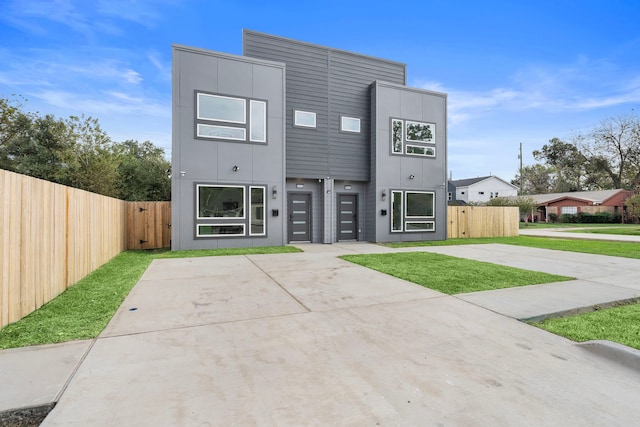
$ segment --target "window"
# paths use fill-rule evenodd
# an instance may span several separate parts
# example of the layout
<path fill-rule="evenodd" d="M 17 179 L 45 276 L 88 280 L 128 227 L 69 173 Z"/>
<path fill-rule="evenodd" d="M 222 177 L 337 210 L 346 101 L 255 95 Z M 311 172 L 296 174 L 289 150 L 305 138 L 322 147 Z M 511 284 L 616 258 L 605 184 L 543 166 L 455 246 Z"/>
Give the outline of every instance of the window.
<path fill-rule="evenodd" d="M 304 111 L 296 110 L 294 112 L 294 126 L 316 128 L 316 113 Z"/>
<path fill-rule="evenodd" d="M 243 128 L 239 128 L 224 126 L 214 125 L 210 125 L 199 123 L 197 125 L 197 137 L 224 139 L 238 140 L 242 141 L 246 140 L 246 130 Z"/>
<path fill-rule="evenodd" d="M 561 214 L 577 215 L 578 211 L 576 206 L 565 206 L 561 207 Z"/>
<path fill-rule="evenodd" d="M 391 232 L 410 232 L 435 231 L 435 223 L 434 219 L 435 213 L 434 207 L 435 201 L 435 193 L 431 192 L 415 191 L 391 191 L 392 196 L 391 201 L 392 206 L 391 225 Z"/>
<path fill-rule="evenodd" d="M 406 154 L 411 155 L 424 156 L 431 157 L 435 157 L 435 147 L 430 147 L 413 145 L 407 144 L 406 147 Z"/>
<path fill-rule="evenodd" d="M 198 185 L 197 203 L 198 209 L 198 219 L 213 218 L 244 218 L 244 208 L 245 188 L 242 186 L 220 186 Z"/>
<path fill-rule="evenodd" d="M 248 236 L 266 236 L 266 186 L 221 185 L 213 184 L 196 184 L 196 237 L 223 237 L 246 236 L 248 231 Z M 244 206 L 249 206 L 248 211 Z"/>
<path fill-rule="evenodd" d="M 341 116 L 341 125 L 340 130 L 344 132 L 360 133 L 361 129 L 360 128 L 360 119 L 358 118 L 349 117 L 345 116 Z"/>
<path fill-rule="evenodd" d="M 392 152 L 398 154 L 403 154 L 403 121 L 398 119 L 392 119 Z"/>
<path fill-rule="evenodd" d="M 448 192 L 448 201 L 452 201 L 453 198 L 452 193 L 453 192 Z"/>
<path fill-rule="evenodd" d="M 435 140 L 435 125 L 436 124 L 391 118 L 391 150 L 392 154 L 403 154 L 415 156 L 436 157 Z"/>
<path fill-rule="evenodd" d="M 426 217 L 433 218 L 434 214 L 434 193 L 430 192 L 410 192 L 405 192 L 406 206 L 406 211 L 405 213 L 407 218 L 415 218 Z"/>
<path fill-rule="evenodd" d="M 392 199 L 392 216 L 391 214 L 392 225 L 391 232 L 399 232 L 403 231 L 403 208 L 402 191 L 391 191 Z"/>
<path fill-rule="evenodd" d="M 410 121 L 406 120 L 406 140 L 412 142 L 434 143 L 435 124 L 419 122 Z"/>
<path fill-rule="evenodd" d="M 217 121 L 242 124 L 246 124 L 246 103 L 245 99 L 227 97 L 202 93 L 197 93 L 197 119 Z"/>
<path fill-rule="evenodd" d="M 251 209 L 249 222 L 250 224 L 249 235 L 265 235 L 265 220 L 264 216 L 265 210 L 265 187 L 250 187 L 250 203 Z"/>
<path fill-rule="evenodd" d="M 266 102 L 262 101 L 250 100 L 250 141 L 257 142 L 266 142 Z"/>
<path fill-rule="evenodd" d="M 196 138 L 229 140 L 234 141 L 247 141 L 248 136 L 248 142 L 267 143 L 267 101 L 240 98 L 206 93 L 196 92 Z"/>

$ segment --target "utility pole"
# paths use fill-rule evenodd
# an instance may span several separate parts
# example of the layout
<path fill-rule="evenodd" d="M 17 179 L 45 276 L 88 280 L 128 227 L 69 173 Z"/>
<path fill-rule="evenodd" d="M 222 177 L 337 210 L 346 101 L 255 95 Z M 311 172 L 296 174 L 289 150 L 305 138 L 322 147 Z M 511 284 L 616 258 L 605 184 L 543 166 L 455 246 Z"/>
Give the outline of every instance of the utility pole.
<path fill-rule="evenodd" d="M 520 143 L 519 146 L 519 153 L 518 158 L 520 161 L 519 169 L 520 181 L 520 195 L 523 195 L 523 178 L 522 171 L 523 167 L 522 154 L 522 143 Z"/>

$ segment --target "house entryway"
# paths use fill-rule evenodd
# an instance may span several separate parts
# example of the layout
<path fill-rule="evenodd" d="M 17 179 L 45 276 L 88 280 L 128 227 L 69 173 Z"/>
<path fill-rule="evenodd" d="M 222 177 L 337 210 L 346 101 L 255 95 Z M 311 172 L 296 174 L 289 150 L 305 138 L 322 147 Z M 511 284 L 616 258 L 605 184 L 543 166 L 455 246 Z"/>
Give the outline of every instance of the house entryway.
<path fill-rule="evenodd" d="M 358 234 L 358 223 L 357 200 L 357 194 L 338 194 L 338 222 L 337 233 L 338 231 L 337 241 L 353 240 L 357 240 Z"/>
<path fill-rule="evenodd" d="M 289 242 L 311 242 L 311 193 L 288 193 L 288 211 L 289 215 L 288 232 L 288 238 Z"/>

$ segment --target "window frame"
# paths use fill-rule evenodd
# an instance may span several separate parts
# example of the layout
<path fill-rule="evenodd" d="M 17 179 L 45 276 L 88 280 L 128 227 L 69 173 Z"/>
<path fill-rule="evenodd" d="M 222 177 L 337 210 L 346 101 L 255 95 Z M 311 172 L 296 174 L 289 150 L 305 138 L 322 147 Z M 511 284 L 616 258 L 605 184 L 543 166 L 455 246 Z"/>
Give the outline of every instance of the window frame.
<path fill-rule="evenodd" d="M 400 119 L 392 118 L 391 121 L 390 131 L 391 135 L 391 153 L 396 155 L 400 155 L 404 154 L 404 120 Z M 400 123 L 400 136 L 399 134 L 400 141 L 400 145 L 399 150 L 396 150 L 396 137 L 398 136 L 394 127 L 394 123 Z"/>
<path fill-rule="evenodd" d="M 436 228 L 436 226 L 435 221 L 406 221 L 404 222 L 405 226 L 405 232 L 411 233 L 418 232 L 434 232 Z M 429 229 L 408 229 L 407 224 L 431 224 L 433 228 Z"/>
<path fill-rule="evenodd" d="M 208 223 L 197 223 L 196 226 L 196 237 L 203 238 L 228 237 L 246 237 L 246 224 L 242 223 L 218 223 L 214 224 Z M 208 234 L 204 234 L 200 233 L 200 227 L 239 227 L 242 229 L 242 233 L 230 233 Z"/>
<path fill-rule="evenodd" d="M 266 236 L 266 213 L 267 195 L 266 186 L 256 186 L 250 185 L 248 194 L 249 196 L 249 216 L 248 220 L 249 232 L 249 236 Z M 254 216 L 253 206 L 252 199 L 252 190 L 257 189 L 262 190 L 262 233 L 253 233 L 252 228 Z"/>
<path fill-rule="evenodd" d="M 240 97 L 234 97 L 197 91 L 196 94 L 196 119 L 216 122 L 231 123 L 247 125 L 247 99 Z M 242 103 L 243 118 L 242 121 L 224 119 L 218 118 L 202 117 L 200 114 L 200 96 L 209 97 L 237 101 L 241 101 Z"/>
<path fill-rule="evenodd" d="M 254 99 L 249 99 L 249 142 L 267 143 L 267 102 L 265 101 Z M 262 127 L 263 135 L 263 139 L 253 138 L 254 127 L 253 112 L 253 106 L 256 104 L 261 104 L 264 106 L 262 114 L 263 125 Z"/>
<path fill-rule="evenodd" d="M 403 191 L 397 190 L 390 190 L 391 196 L 391 233 L 399 233 L 404 232 L 404 198 Z M 400 228 L 398 229 L 394 228 L 395 226 L 394 216 L 395 214 L 394 203 L 398 194 L 399 194 L 399 201 L 400 205 L 399 208 L 400 220 L 399 218 Z"/>
<path fill-rule="evenodd" d="M 293 112 L 293 126 L 295 127 L 311 129 L 316 129 L 317 127 L 317 114 L 318 113 L 305 110 L 300 110 L 294 109 Z M 298 123 L 298 116 L 299 114 L 304 115 L 308 114 L 313 116 L 313 125 L 302 124 Z"/>
<path fill-rule="evenodd" d="M 390 233 L 405 233 L 426 232 L 430 233 L 436 231 L 436 191 L 404 190 L 390 190 L 391 195 L 390 199 Z M 429 194 L 432 196 L 431 201 L 431 215 L 408 215 L 408 194 Z M 394 205 L 397 200 L 400 204 L 398 213 L 400 214 L 399 223 L 400 227 L 396 228 L 395 214 Z M 429 229 L 410 229 L 412 224 L 430 224 L 433 226 Z"/>
<path fill-rule="evenodd" d="M 240 127 L 222 126 L 222 125 L 203 123 L 196 123 L 196 135 L 198 138 L 211 139 L 222 140 L 245 141 L 247 140 L 246 135 L 246 128 Z M 242 131 L 244 136 L 240 138 L 225 136 L 208 135 L 204 135 L 199 132 L 201 127 L 215 128 L 220 129 L 227 129 L 238 130 Z"/>
<path fill-rule="evenodd" d="M 196 219 L 198 220 L 227 219 L 231 218 L 240 219 L 246 219 L 246 186 L 240 185 L 234 185 L 212 184 L 196 184 L 196 213 L 197 211 Z M 242 195 L 242 216 L 229 217 L 219 216 L 207 216 L 201 217 L 200 214 L 200 191 L 199 191 L 201 187 L 216 188 L 220 187 L 227 188 L 241 188 L 243 192 Z"/>
<path fill-rule="evenodd" d="M 360 134 L 361 132 L 361 119 L 362 118 L 345 115 L 340 115 L 340 132 L 348 133 L 353 134 Z M 345 119 L 348 120 L 357 121 L 357 130 L 346 129 L 345 126 Z"/>
<path fill-rule="evenodd" d="M 418 144 L 410 143 L 405 143 L 405 154 L 411 156 L 427 157 L 434 158 L 436 157 L 436 151 L 434 146 L 416 145 Z M 410 153 L 408 149 L 410 148 L 408 147 L 416 148 L 420 148 L 425 149 L 425 154 L 415 153 Z M 433 152 L 430 154 L 426 153 L 426 150 L 430 150 Z"/>
<path fill-rule="evenodd" d="M 430 144 L 434 144 L 435 142 L 436 127 L 434 123 L 410 120 L 405 120 L 404 127 L 404 132 L 405 142 L 416 143 Z M 428 140 L 413 140 L 409 138 L 409 124 L 426 125 L 428 127 L 432 126 L 431 134 L 431 138 Z"/>
<path fill-rule="evenodd" d="M 435 192 L 431 191 L 404 190 L 404 199 L 405 205 L 404 216 L 405 220 L 408 219 L 421 219 L 426 218 L 431 219 L 435 218 Z M 408 194 L 427 194 L 431 195 L 431 215 L 409 215 L 407 211 L 409 203 L 408 202 Z"/>

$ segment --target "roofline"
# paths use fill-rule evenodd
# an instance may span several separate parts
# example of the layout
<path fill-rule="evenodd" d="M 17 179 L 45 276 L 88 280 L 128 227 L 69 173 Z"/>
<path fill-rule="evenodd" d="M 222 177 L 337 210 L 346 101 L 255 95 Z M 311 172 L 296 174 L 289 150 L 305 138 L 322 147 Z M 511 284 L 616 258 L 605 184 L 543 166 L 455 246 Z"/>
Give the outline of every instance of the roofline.
<path fill-rule="evenodd" d="M 399 65 L 403 67 L 405 71 L 405 83 L 406 81 L 406 72 L 407 64 L 397 61 L 390 60 L 370 55 L 367 55 L 350 51 L 334 48 L 322 45 L 311 43 L 289 38 L 247 29 L 243 29 L 243 55 L 244 53 L 244 34 L 251 34 L 278 40 L 287 41 L 287 42 L 301 45 L 308 46 L 351 55 L 385 62 L 396 65 Z"/>

